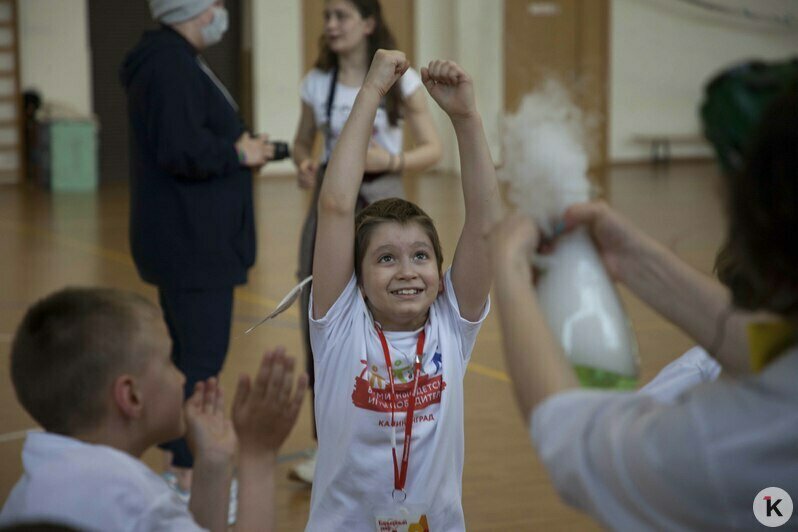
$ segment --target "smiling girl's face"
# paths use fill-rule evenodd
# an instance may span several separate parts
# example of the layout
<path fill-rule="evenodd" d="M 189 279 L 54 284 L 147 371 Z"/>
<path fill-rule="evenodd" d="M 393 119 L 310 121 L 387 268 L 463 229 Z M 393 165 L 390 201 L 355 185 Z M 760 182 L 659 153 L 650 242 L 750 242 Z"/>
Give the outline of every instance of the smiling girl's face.
<path fill-rule="evenodd" d="M 417 223 L 384 222 L 374 228 L 362 262 L 361 277 L 359 281 L 375 321 L 388 331 L 411 331 L 421 328 L 425 323 L 429 309 L 443 287 L 432 242 L 422 227 Z"/>

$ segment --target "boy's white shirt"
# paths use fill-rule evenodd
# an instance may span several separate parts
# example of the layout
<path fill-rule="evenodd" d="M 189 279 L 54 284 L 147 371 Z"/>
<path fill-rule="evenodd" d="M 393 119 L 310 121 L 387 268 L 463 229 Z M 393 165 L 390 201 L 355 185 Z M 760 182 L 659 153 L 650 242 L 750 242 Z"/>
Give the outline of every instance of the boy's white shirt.
<path fill-rule="evenodd" d="M 187 508 L 161 478 L 141 461 L 126 453 L 108 446 L 90 444 L 68 437 L 45 432 L 29 432 L 23 448 L 22 457 L 24 472 L 6 501 L 0 514 L 0 525 L 5 526 L 13 523 L 43 521 L 67 525 L 80 530 L 97 531 L 188 531 L 205 530 L 197 525 Z"/>
<path fill-rule="evenodd" d="M 323 126 L 327 120 L 327 104 L 328 94 L 332 77 L 332 71 L 327 72 L 314 68 L 303 78 L 300 88 L 300 96 L 303 102 L 313 107 L 315 122 L 320 129 L 324 130 Z M 360 88 L 344 85 L 339 82 L 336 87 L 331 114 L 330 138 L 325 143 L 324 161 L 328 161 L 330 154 L 327 149 L 333 149 L 343 129 L 344 124 L 348 118 Z M 403 131 L 401 125 L 391 126 L 385 107 L 380 106 L 376 113 L 371 139 L 392 154 L 398 154 L 402 151 L 403 143 Z M 400 93 L 403 99 L 407 99 L 422 86 L 421 78 L 414 69 L 408 69 L 398 82 Z"/>
<path fill-rule="evenodd" d="M 307 530 L 372 530 L 375 526 L 373 508 L 390 506 L 394 480 L 391 440 L 389 384 L 383 350 L 369 311 L 353 275 L 345 289 L 324 317 L 314 320 L 310 300 L 310 334 L 316 371 L 315 406 L 319 447 Z M 488 300 L 478 321 L 470 322 L 461 318 L 449 271 L 444 276 L 444 291 L 436 299 L 430 309 L 417 396 L 406 489 L 408 503 L 426 505 L 430 529 L 438 531 L 461 530 L 465 528 L 461 499 L 464 444 L 463 379 L 478 332 L 489 311 Z M 395 374 L 395 385 L 412 386 L 412 363 L 417 335 L 386 332 Z M 398 460 L 402 457 L 406 408 L 396 410 L 395 419 L 401 423 L 396 429 Z"/>

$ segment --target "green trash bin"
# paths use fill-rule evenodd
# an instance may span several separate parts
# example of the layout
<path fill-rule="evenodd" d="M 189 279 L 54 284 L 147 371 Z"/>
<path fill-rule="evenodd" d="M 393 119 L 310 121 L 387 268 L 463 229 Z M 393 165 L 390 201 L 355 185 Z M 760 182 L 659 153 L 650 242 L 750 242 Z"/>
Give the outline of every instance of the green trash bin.
<path fill-rule="evenodd" d="M 43 123 L 43 164 L 45 172 L 44 181 L 48 183 L 53 191 L 88 191 L 96 189 L 98 181 L 97 130 L 95 123 L 89 120 L 75 120 L 57 119 Z"/>

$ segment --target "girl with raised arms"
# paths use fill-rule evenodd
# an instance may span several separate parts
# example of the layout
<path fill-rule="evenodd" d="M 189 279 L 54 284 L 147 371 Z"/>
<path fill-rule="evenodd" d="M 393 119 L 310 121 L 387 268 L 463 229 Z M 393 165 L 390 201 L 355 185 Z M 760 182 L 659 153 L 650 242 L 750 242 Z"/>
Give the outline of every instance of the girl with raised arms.
<path fill-rule="evenodd" d="M 307 530 L 365 530 L 388 523 L 408 527 L 415 524 L 437 531 L 465 529 L 461 490 L 464 447 L 463 378 L 480 327 L 488 312 L 492 272 L 487 235 L 501 214 L 498 186 L 469 75 L 452 61 L 434 61 L 421 70 L 422 81 L 430 95 L 451 119 L 459 144 L 465 212 L 465 221 L 450 270 L 443 274 L 441 246 L 433 222 L 416 204 L 396 198 L 377 201 L 355 216 L 358 192 L 364 169 L 374 117 L 381 100 L 409 67 L 402 52 L 378 50 L 327 167 L 318 204 L 319 224 L 316 239 L 310 317 L 310 330 L 317 378 L 315 399 L 319 448 Z"/>

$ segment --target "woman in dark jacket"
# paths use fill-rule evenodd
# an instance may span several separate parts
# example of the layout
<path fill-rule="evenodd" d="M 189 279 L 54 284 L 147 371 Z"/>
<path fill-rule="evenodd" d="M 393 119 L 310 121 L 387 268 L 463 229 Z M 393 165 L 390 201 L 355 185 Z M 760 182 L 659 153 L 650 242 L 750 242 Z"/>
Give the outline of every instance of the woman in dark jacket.
<path fill-rule="evenodd" d="M 244 130 L 235 101 L 203 60 L 199 52 L 220 40 L 227 27 L 227 14 L 222 2 L 210 0 L 149 0 L 152 16 L 163 25 L 159 30 L 146 32 L 124 61 L 120 76 L 127 93 L 131 144 L 131 168 L 130 243 L 135 264 L 142 279 L 158 287 L 160 301 L 173 343 L 173 359 L 186 376 L 186 393 L 192 391 L 195 383 L 220 373 L 228 349 L 233 300 L 233 286 L 245 283 L 256 256 L 256 246 L 252 191 L 252 169 L 260 167 L 272 157 L 273 147 L 263 138 L 253 138 Z M 183 439 L 162 446 L 172 453 L 172 471 L 184 492 L 189 487 L 192 458 Z"/>

